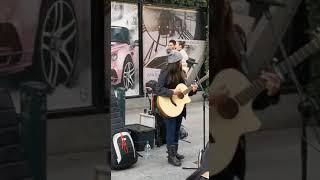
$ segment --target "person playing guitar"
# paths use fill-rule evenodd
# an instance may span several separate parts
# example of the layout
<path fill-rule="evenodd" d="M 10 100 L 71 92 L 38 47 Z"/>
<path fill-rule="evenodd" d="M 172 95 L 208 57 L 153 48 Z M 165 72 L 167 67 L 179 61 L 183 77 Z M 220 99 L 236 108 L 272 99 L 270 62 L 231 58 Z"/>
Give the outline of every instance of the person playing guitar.
<path fill-rule="evenodd" d="M 182 69 L 182 65 L 181 61 L 183 58 L 179 52 L 175 51 L 168 50 L 168 54 L 167 58 L 168 64 L 166 68 L 162 70 L 160 74 L 158 79 L 158 83 L 155 91 L 158 96 L 171 97 L 176 94 L 181 99 L 185 96 L 181 91 L 174 88 L 180 83 L 185 83 L 185 76 Z M 175 117 L 168 117 L 164 118 L 164 122 L 166 127 L 166 139 L 168 158 L 168 163 L 177 166 L 181 166 L 181 161 L 185 156 L 178 154 L 178 144 L 180 127 L 182 122 L 182 117 L 184 117 L 186 113 L 186 106 L 183 111 L 179 116 Z M 192 90 L 188 95 L 191 96 L 195 94 L 197 90 L 197 85 L 193 83 Z"/>
<path fill-rule="evenodd" d="M 231 6 L 229 0 L 218 0 L 215 5 L 214 28 L 212 29 L 214 42 L 213 43 L 214 53 L 215 59 L 213 63 L 213 67 L 210 67 L 210 72 L 212 68 L 215 75 L 221 71 L 228 68 L 232 68 L 244 73 L 245 69 L 244 62 L 240 60 L 242 59 L 241 52 L 246 51 L 246 39 L 244 31 L 242 30 L 240 26 L 233 24 L 233 18 Z M 266 90 L 264 91 L 256 97 L 252 104 L 252 108 L 255 110 L 261 110 L 272 104 L 276 104 L 279 100 L 279 91 L 281 83 L 279 76 L 272 72 L 262 71 L 261 76 L 265 83 Z M 219 180 L 232 180 L 237 176 L 240 180 L 244 180 L 245 174 L 245 139 L 243 136 L 239 139 L 236 151 L 230 164 L 220 172 L 214 175 L 210 175 L 210 179 Z M 230 105 L 227 100 L 228 92 L 225 88 L 221 87 L 221 90 L 209 93 L 208 99 L 211 112 L 214 108 L 219 109 L 219 112 L 225 112 L 227 115 L 231 110 Z M 210 124 L 212 123 L 210 118 Z"/>

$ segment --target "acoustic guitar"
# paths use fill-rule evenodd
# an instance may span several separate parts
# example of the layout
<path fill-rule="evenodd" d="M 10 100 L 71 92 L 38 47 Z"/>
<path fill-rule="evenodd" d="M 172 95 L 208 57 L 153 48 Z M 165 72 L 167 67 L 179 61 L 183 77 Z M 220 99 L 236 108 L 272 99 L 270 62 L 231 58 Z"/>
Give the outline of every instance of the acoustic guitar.
<path fill-rule="evenodd" d="M 177 85 L 175 89 L 178 90 L 180 90 L 184 95 L 185 96 L 181 99 L 176 95 L 174 95 L 171 97 L 158 96 L 157 101 L 157 106 L 159 110 L 159 111 L 163 116 L 168 118 L 171 117 L 175 117 L 179 116 L 182 112 L 184 108 L 185 104 L 187 104 L 191 102 L 191 100 L 189 96 L 188 95 L 189 93 L 192 89 L 191 84 L 188 88 L 185 84 L 181 83 Z M 203 77 L 197 82 L 196 82 L 198 85 L 205 81 L 205 80 L 209 78 L 209 70 L 206 75 Z"/>
<path fill-rule="evenodd" d="M 261 79 L 257 79 L 251 82 L 241 73 L 239 71 L 232 69 L 225 69 L 217 74 L 210 86 L 209 93 L 214 92 L 222 87 L 224 87 L 229 93 L 227 100 L 229 107 L 234 109 L 226 114 L 214 107 L 210 107 L 209 115 L 210 119 L 209 124 L 209 132 L 213 139 L 210 144 L 209 153 L 209 168 L 210 176 L 215 175 L 224 170 L 232 160 L 236 150 L 240 136 L 246 133 L 255 131 L 259 129 L 261 125 L 261 123 L 252 110 L 252 103 L 255 97 L 263 91 L 265 90 L 265 82 Z M 286 63 L 290 63 L 294 67 L 300 64 L 304 60 L 318 50 L 320 46 L 319 33 L 316 38 L 301 48 L 285 60 L 279 63 L 273 64 L 273 70 L 281 76 L 290 72 Z"/>

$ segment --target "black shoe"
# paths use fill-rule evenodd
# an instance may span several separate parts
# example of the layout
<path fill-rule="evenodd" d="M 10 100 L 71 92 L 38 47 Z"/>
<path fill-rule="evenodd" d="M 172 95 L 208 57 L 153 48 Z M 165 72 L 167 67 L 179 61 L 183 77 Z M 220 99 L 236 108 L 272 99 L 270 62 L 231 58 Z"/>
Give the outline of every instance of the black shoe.
<path fill-rule="evenodd" d="M 179 159 L 178 160 L 175 153 L 175 151 L 176 153 L 175 148 L 176 150 L 175 145 L 167 145 L 168 155 L 168 163 L 173 165 L 176 166 L 181 166 L 181 163 Z"/>
<path fill-rule="evenodd" d="M 184 159 L 184 156 L 179 154 L 178 153 L 178 144 L 176 144 L 175 147 L 175 151 L 177 159 L 180 160 Z"/>

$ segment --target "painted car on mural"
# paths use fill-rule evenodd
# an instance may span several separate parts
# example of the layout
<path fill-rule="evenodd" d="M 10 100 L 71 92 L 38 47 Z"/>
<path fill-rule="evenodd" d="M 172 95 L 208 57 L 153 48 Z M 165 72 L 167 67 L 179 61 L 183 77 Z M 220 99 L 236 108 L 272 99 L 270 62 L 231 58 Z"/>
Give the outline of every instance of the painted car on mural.
<path fill-rule="evenodd" d="M 134 88 L 135 84 L 135 67 L 136 55 L 137 41 L 133 44 L 130 43 L 129 31 L 128 28 L 124 27 L 116 26 L 111 26 L 111 79 L 112 85 L 119 85 L 127 89 L 132 88 Z"/>
<path fill-rule="evenodd" d="M 69 85 L 76 65 L 78 48 L 78 37 L 79 33 L 78 26 L 78 19 L 84 19 L 82 11 L 83 6 L 80 1 L 74 0 L 0 0 L 0 74 L 2 77 L 26 70 L 31 70 L 34 77 L 47 83 L 49 87 L 54 88 L 59 84 Z"/>

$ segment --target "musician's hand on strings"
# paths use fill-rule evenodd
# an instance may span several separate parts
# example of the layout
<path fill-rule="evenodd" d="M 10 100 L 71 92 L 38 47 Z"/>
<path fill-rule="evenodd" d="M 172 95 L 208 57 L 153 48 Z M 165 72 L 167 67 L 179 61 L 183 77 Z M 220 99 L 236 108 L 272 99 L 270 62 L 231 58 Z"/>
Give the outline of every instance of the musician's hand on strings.
<path fill-rule="evenodd" d="M 231 119 L 235 117 L 239 110 L 238 105 L 234 99 L 230 97 L 230 93 L 226 86 L 222 86 L 222 87 L 215 90 L 209 97 L 209 105 L 211 106 L 213 105 L 214 107 L 221 116 L 226 119 Z"/>
<path fill-rule="evenodd" d="M 179 97 L 177 98 L 183 99 L 184 98 L 184 94 L 182 93 L 180 89 L 174 89 L 174 95 L 177 95 Z"/>
<path fill-rule="evenodd" d="M 277 94 L 279 92 L 281 84 L 281 80 L 279 76 L 276 74 L 271 72 L 263 71 L 262 72 L 260 77 L 265 80 L 265 84 L 267 91 L 268 89 L 267 94 L 269 96 L 273 96 Z"/>
<path fill-rule="evenodd" d="M 221 87 L 215 90 L 215 92 L 209 93 L 209 97 L 208 98 L 210 107 L 211 105 L 212 107 L 212 105 L 216 107 L 218 106 L 222 106 L 228 97 L 230 92 L 229 91 L 226 87 L 227 86 L 221 86 Z"/>

